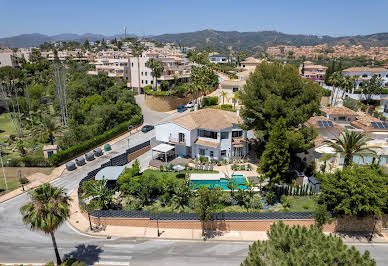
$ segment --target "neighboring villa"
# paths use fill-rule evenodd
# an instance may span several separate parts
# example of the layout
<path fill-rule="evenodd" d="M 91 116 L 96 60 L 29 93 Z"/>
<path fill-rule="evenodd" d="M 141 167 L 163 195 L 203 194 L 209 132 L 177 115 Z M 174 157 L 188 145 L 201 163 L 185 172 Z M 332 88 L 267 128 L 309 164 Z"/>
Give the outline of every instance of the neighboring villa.
<path fill-rule="evenodd" d="M 219 54 L 214 54 L 209 56 L 209 61 L 212 63 L 222 64 L 226 63 L 230 63 L 235 61 L 233 57 L 227 55 Z"/>
<path fill-rule="evenodd" d="M 202 156 L 212 159 L 218 160 L 225 159 L 240 158 L 245 157 L 248 151 L 248 146 L 247 131 L 241 129 L 239 125 L 242 121 L 238 113 L 225 111 L 217 109 L 201 109 L 159 124 L 155 126 L 156 134 L 156 140 L 168 144 L 175 146 L 175 154 L 182 157 L 189 157 L 194 158 Z"/>
<path fill-rule="evenodd" d="M 242 90 L 244 87 L 246 83 L 246 81 L 244 80 L 224 80 L 224 81 L 220 83 L 221 89 L 221 91 L 225 91 L 227 94 L 227 95 L 224 100 L 223 97 L 219 95 L 219 103 L 232 104 L 238 104 L 238 103 L 234 97 L 235 93 Z"/>
<path fill-rule="evenodd" d="M 375 68 L 367 67 L 352 67 L 343 70 L 342 73 L 344 76 L 348 76 L 357 77 L 356 81 L 355 82 L 355 89 L 362 87 L 362 83 L 369 79 L 374 75 L 382 79 L 383 86 L 388 87 L 388 68 L 384 67 Z"/>
<path fill-rule="evenodd" d="M 299 74 L 303 77 L 308 78 L 320 84 L 323 84 L 323 79 L 326 72 L 327 68 L 326 66 L 318 65 L 316 65 L 309 61 L 305 61 L 302 65 L 299 66 Z"/>
<path fill-rule="evenodd" d="M 388 124 L 375 117 L 366 114 L 362 112 L 355 112 L 348 108 L 341 106 L 334 106 L 332 107 L 325 107 L 321 109 L 322 115 L 312 117 L 302 125 L 305 127 L 314 127 L 318 133 L 318 137 L 314 140 L 315 147 L 306 152 L 297 155 L 308 164 L 314 163 L 319 171 L 324 164 L 329 167 L 326 171 L 333 170 L 342 167 L 344 160 L 343 155 L 336 154 L 333 149 L 323 142 L 329 139 L 333 139 L 340 135 L 345 129 L 352 131 L 363 133 L 374 140 L 368 142 L 368 146 L 376 146 L 380 148 L 375 149 L 379 157 L 378 161 L 381 166 L 385 166 L 388 162 Z M 360 164 L 369 164 L 373 162 L 373 157 L 369 156 L 365 156 L 364 161 L 361 157 L 357 156 L 353 158 L 355 163 Z"/>

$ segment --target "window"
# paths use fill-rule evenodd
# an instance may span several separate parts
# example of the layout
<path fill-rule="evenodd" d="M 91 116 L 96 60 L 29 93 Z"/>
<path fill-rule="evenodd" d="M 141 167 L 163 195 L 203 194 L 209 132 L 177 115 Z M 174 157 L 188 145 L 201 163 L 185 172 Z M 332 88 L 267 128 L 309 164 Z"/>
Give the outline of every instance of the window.
<path fill-rule="evenodd" d="M 185 134 L 183 133 L 179 133 L 179 142 L 185 142 Z"/>
<path fill-rule="evenodd" d="M 361 76 L 365 78 L 369 76 L 367 74 L 363 74 L 363 75 Z"/>
<path fill-rule="evenodd" d="M 148 80 L 145 80 L 145 84 L 148 84 Z"/>
<path fill-rule="evenodd" d="M 132 61 L 131 65 L 133 68 L 134 65 Z"/>
<path fill-rule="evenodd" d="M 212 151 L 210 151 L 210 157 L 213 158 L 214 156 L 214 152 Z"/>
<path fill-rule="evenodd" d="M 234 87 L 232 89 L 233 92 L 237 92 L 239 89 L 240 88 Z"/>
<path fill-rule="evenodd" d="M 142 77 L 143 76 L 143 72 L 141 72 Z"/>
<path fill-rule="evenodd" d="M 217 132 L 208 131 L 206 130 L 199 130 L 199 136 L 202 137 L 217 139 Z"/>
<path fill-rule="evenodd" d="M 151 79 L 150 84 L 153 84 L 153 80 L 152 81 Z"/>
<path fill-rule="evenodd" d="M 388 74 L 386 74 L 386 77 L 388 77 Z"/>
<path fill-rule="evenodd" d="M 145 76 L 147 76 L 147 72 L 145 72 Z"/>
<path fill-rule="evenodd" d="M 232 136 L 233 138 L 237 138 L 242 137 L 242 133 L 244 132 L 240 131 L 232 131 Z"/>
<path fill-rule="evenodd" d="M 141 80 L 142 85 L 144 82 L 144 80 Z"/>
<path fill-rule="evenodd" d="M 226 156 L 226 150 L 221 150 L 221 156 Z"/>
<path fill-rule="evenodd" d="M 199 152 L 200 156 L 205 156 L 205 149 L 199 149 Z"/>
<path fill-rule="evenodd" d="M 344 117 L 339 117 L 338 120 L 341 121 L 346 121 L 346 118 Z"/>
<path fill-rule="evenodd" d="M 221 132 L 221 139 L 228 139 L 229 137 L 229 132 Z"/>

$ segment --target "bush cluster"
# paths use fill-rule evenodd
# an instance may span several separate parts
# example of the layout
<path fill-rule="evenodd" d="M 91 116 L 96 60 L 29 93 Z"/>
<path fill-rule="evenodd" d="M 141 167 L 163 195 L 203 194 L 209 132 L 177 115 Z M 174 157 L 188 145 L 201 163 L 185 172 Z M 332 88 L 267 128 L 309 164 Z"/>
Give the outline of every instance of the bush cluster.
<path fill-rule="evenodd" d="M 218 103 L 218 96 L 207 96 L 209 97 L 204 97 L 202 102 L 202 106 L 204 107 L 206 106 L 210 106 L 217 105 Z"/>
<path fill-rule="evenodd" d="M 151 85 L 148 85 L 144 87 L 144 93 L 148 95 L 163 96 L 172 96 L 176 94 L 178 92 L 175 90 L 159 91 L 154 91 Z"/>
<path fill-rule="evenodd" d="M 134 115 L 130 121 L 126 121 L 100 135 L 75 145 L 65 150 L 60 151 L 49 158 L 50 165 L 56 166 L 90 149 L 99 145 L 108 140 L 113 138 L 122 133 L 128 130 L 128 125 L 136 125 L 140 124 L 142 119 L 141 115 Z"/>

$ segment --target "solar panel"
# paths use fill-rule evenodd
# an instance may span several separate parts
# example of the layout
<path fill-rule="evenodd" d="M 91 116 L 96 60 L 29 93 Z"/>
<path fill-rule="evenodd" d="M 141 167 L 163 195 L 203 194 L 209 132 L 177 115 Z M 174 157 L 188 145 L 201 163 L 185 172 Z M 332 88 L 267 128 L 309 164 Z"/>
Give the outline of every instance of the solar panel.
<path fill-rule="evenodd" d="M 372 127 L 376 129 L 388 129 L 388 124 L 385 122 L 371 122 Z"/>
<path fill-rule="evenodd" d="M 321 128 L 328 128 L 333 127 L 333 125 L 332 121 L 328 121 L 320 120 L 318 121 L 317 122 L 318 126 Z"/>

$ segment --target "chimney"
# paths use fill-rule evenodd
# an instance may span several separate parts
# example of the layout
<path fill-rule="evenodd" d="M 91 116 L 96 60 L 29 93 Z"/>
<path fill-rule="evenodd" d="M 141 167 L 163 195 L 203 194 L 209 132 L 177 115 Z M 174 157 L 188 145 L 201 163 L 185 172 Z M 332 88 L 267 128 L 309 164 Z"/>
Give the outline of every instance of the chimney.
<path fill-rule="evenodd" d="M 240 116 L 240 108 L 237 108 L 236 111 L 237 115 Z"/>

